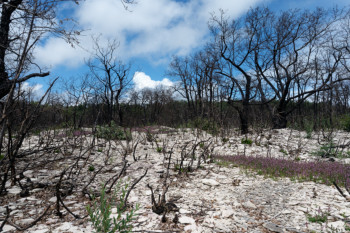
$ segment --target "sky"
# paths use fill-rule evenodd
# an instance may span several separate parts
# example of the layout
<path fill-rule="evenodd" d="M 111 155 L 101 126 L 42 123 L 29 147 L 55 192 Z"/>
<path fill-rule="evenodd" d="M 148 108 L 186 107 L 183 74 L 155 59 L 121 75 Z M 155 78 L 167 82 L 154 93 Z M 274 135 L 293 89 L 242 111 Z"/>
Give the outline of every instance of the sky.
<path fill-rule="evenodd" d="M 236 18 L 242 15 L 252 7 L 261 6 L 269 6 L 273 11 L 287 10 L 291 8 L 310 9 L 321 7 L 327 8 L 336 6 L 343 7 L 350 4 L 348 0 L 137 0 L 137 4 L 129 5 L 127 11 L 123 6 L 120 0 L 84 0 L 79 5 L 73 4 L 63 4 L 57 16 L 73 18 L 78 23 L 78 27 L 83 31 L 79 37 L 79 44 L 73 47 L 62 39 L 49 36 L 35 48 L 35 56 L 37 64 L 45 70 L 51 71 L 51 78 L 60 77 L 61 81 L 80 78 L 87 72 L 86 61 L 91 57 L 93 50 L 93 37 L 99 37 L 101 45 L 106 45 L 108 40 L 116 40 L 119 44 L 117 51 L 118 58 L 124 62 L 132 64 L 132 70 L 130 74 L 135 88 L 139 90 L 146 87 L 153 88 L 158 85 L 171 86 L 174 80 L 166 76 L 166 71 L 173 55 L 183 56 L 188 55 L 202 47 L 209 39 L 208 21 L 212 14 L 218 14 L 219 9 L 223 9 L 230 18 Z M 38 93 L 47 87 L 47 78 L 37 78 L 25 84 L 28 88 L 33 86 Z"/>

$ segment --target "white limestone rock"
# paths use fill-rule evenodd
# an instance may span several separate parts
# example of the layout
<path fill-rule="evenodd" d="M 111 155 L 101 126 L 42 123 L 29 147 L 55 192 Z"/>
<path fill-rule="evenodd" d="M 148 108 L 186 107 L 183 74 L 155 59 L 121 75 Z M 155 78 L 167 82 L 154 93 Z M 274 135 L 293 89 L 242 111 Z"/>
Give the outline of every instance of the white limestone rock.
<path fill-rule="evenodd" d="M 233 207 L 228 207 L 230 208 L 227 208 L 221 211 L 222 212 L 221 215 L 223 218 L 228 218 L 232 216 L 235 212 L 232 208 Z"/>
<path fill-rule="evenodd" d="M 28 219 L 22 219 L 17 222 L 19 225 L 27 225 L 33 222 L 35 220 L 31 218 L 26 218 Z"/>
<path fill-rule="evenodd" d="M 16 228 L 10 225 L 5 224 L 3 228 L 3 232 L 12 232 L 16 230 Z"/>
<path fill-rule="evenodd" d="M 27 177 L 32 178 L 33 176 L 33 171 L 32 170 L 28 170 L 24 172 L 23 171 L 23 175 Z"/>
<path fill-rule="evenodd" d="M 232 222 L 226 219 L 219 219 L 215 221 L 215 229 L 221 230 L 219 231 L 221 232 L 232 232 L 231 228 L 233 224 Z"/>
<path fill-rule="evenodd" d="M 1 206 L 0 207 L 0 213 L 6 213 L 6 208 Z"/>
<path fill-rule="evenodd" d="M 190 213 L 190 211 L 186 209 L 181 208 L 179 211 L 180 214 L 186 214 Z"/>
<path fill-rule="evenodd" d="M 336 222 L 332 222 L 328 223 L 328 227 L 331 229 L 333 229 L 337 230 L 341 232 L 344 230 L 344 222 L 342 221 L 334 221 Z"/>
<path fill-rule="evenodd" d="M 255 204 L 254 204 L 250 201 L 246 201 L 248 202 L 243 203 L 243 206 L 250 209 L 256 209 L 257 208 Z"/>
<path fill-rule="evenodd" d="M 195 220 L 193 218 L 186 216 L 181 216 L 179 219 L 179 223 L 184 224 L 195 224 Z"/>
<path fill-rule="evenodd" d="M 9 194 L 13 194 L 16 195 L 20 193 L 22 191 L 20 187 L 15 186 L 13 187 L 12 188 L 7 190 Z"/>
<path fill-rule="evenodd" d="M 184 230 L 185 232 L 198 233 L 196 232 L 200 233 L 200 232 L 197 226 L 193 224 L 189 225 L 188 225 L 184 227 Z"/>
<path fill-rule="evenodd" d="M 212 186 L 218 186 L 221 184 L 216 181 L 217 180 L 209 179 L 202 179 L 202 183 L 205 185 Z"/>
<path fill-rule="evenodd" d="M 57 200 L 57 198 L 55 197 L 53 197 L 49 199 L 49 202 L 55 203 Z"/>

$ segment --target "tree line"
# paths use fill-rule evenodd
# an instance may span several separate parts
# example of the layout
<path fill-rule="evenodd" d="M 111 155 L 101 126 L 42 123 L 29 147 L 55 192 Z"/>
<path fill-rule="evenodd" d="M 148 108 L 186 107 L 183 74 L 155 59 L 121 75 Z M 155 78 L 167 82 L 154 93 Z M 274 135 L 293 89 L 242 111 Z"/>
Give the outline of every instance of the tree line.
<path fill-rule="evenodd" d="M 217 15 L 213 15 L 209 21 L 210 36 L 206 44 L 199 50 L 187 56 L 173 56 L 165 76 L 171 78 L 174 84 L 172 87 L 158 87 L 154 89 L 135 90 L 132 86 L 131 64 L 125 63 L 118 58 L 118 41 L 110 40 L 104 46 L 99 37 L 95 37 L 91 58 L 86 61 L 90 72 L 62 84 L 62 93 L 48 93 L 38 105 L 34 104 L 30 91 L 21 89 L 21 83 L 33 77 L 48 76 L 48 71 L 21 75 L 28 72 L 33 57 L 31 45 L 23 52 L 23 62 L 15 65 L 18 69 L 11 70 L 5 65 L 6 74 L 1 75 L 5 83 L 13 83 L 8 87 L 1 85 L 4 92 L 2 100 L 11 94 L 13 102 L 7 106 L 15 107 L 20 114 L 12 118 L 22 122 L 33 109 L 40 105 L 40 114 L 36 114 L 36 126 L 65 126 L 82 127 L 97 124 L 109 124 L 113 121 L 124 127 L 131 127 L 140 125 L 161 124 L 170 126 L 207 125 L 222 127 L 239 127 L 242 134 L 248 133 L 250 127 L 257 126 L 261 127 L 284 128 L 294 124 L 304 127 L 305 121 L 312 121 L 315 129 L 335 124 L 349 113 L 349 94 L 350 14 L 348 8 L 340 9 L 293 10 L 274 12 L 264 6 L 251 9 L 244 15 L 236 19 L 230 19 L 223 10 Z M 60 30 L 61 24 L 51 28 L 43 30 L 36 40 L 27 40 L 34 43 L 45 33 L 49 31 L 60 32 L 67 40 L 74 41 L 78 32 Z M 54 9 L 60 1 L 49 7 L 39 1 L 29 1 L 47 10 L 48 17 L 42 19 L 52 23 Z M 8 37 L 8 47 L 2 47 L 5 55 L 15 48 L 11 35 L 3 29 L 4 37 Z M 4 12 L 18 9 L 13 5 L 7 5 L 3 3 Z M 9 59 L 3 58 L 4 63 L 10 63 Z M 26 37 L 32 38 L 30 29 Z M 1 110 L 5 111 L 7 105 L 3 105 Z M 37 26 L 33 20 L 32 27 Z M 31 16 L 35 19 L 40 15 Z"/>
<path fill-rule="evenodd" d="M 246 134 L 253 125 L 258 125 L 275 128 L 286 128 L 291 123 L 304 124 L 306 118 L 314 122 L 315 128 L 337 123 L 340 115 L 344 116 L 349 113 L 349 94 L 350 16 L 349 9 L 290 10 L 277 13 L 267 8 L 258 7 L 249 10 L 246 14 L 237 19 L 231 19 L 222 11 L 217 15 L 213 15 L 209 22 L 210 38 L 202 49 L 184 57 L 174 56 L 165 75 L 175 81 L 171 88 L 161 87 L 154 89 L 135 90 L 131 88 L 130 66 L 117 59 L 117 41 L 111 41 L 106 47 L 102 47 L 96 38 L 95 43 L 95 54 L 87 63 L 91 72 L 81 79 L 80 83 L 66 85 L 69 98 L 65 97 L 67 111 L 74 109 L 90 109 L 90 125 L 99 113 L 98 123 L 109 123 L 113 120 L 122 126 L 155 124 L 176 125 L 185 125 L 199 119 L 222 126 L 228 125 L 240 128 L 242 134 Z M 77 104 L 81 107 L 69 107 Z"/>
<path fill-rule="evenodd" d="M 315 107 L 320 103 L 328 102 L 331 106 L 336 102 L 347 108 L 349 103 L 349 41 L 349 9 L 317 9 L 313 11 L 305 10 L 290 10 L 277 13 L 273 12 L 267 8 L 258 8 L 250 9 L 244 16 L 237 19 L 229 19 L 222 10 L 219 16 L 213 16 L 209 23 L 211 34 L 211 39 L 203 50 L 186 57 L 174 57 L 170 65 L 169 74 L 181 81 L 176 89 L 186 100 L 189 108 L 193 109 L 193 114 L 197 116 L 213 116 L 215 103 L 225 101 L 234 108 L 239 117 L 241 132 L 247 134 L 249 126 L 252 106 L 261 105 L 265 110 L 265 117 L 271 119 L 272 128 L 287 128 L 288 119 L 291 114 L 299 109 L 306 100 L 314 103 Z"/>

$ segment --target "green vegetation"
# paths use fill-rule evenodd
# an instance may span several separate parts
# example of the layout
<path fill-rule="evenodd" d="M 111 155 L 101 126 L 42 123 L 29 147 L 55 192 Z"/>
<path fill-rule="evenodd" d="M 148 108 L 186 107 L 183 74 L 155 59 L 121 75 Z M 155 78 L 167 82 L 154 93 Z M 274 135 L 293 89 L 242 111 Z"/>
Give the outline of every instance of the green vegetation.
<path fill-rule="evenodd" d="M 189 167 L 182 167 L 180 170 L 180 165 L 179 164 L 175 164 L 174 169 L 176 171 L 180 171 L 181 173 L 186 172 L 184 173 L 191 172 L 191 168 Z"/>
<path fill-rule="evenodd" d="M 350 232 L 350 226 L 349 225 L 345 225 L 345 230 L 348 232 Z"/>
<path fill-rule="evenodd" d="M 350 157 L 350 156 L 349 152 L 343 153 L 339 151 L 338 150 L 333 142 L 330 143 L 326 145 L 321 146 L 320 149 L 312 153 L 313 155 L 323 157 L 328 157 L 343 158 Z"/>
<path fill-rule="evenodd" d="M 307 214 L 308 221 L 314 223 L 324 223 L 326 222 L 329 215 L 329 213 L 328 212 L 324 212 L 320 209 L 319 208 L 318 213 L 314 214 L 316 215 Z"/>
<path fill-rule="evenodd" d="M 146 138 L 147 142 L 153 142 L 154 138 L 152 133 L 148 131 L 146 133 Z"/>
<path fill-rule="evenodd" d="M 128 211 L 126 210 L 124 200 L 127 192 L 128 184 L 126 184 L 121 187 L 120 181 L 117 185 L 115 190 L 111 197 L 108 197 L 105 191 L 104 185 L 101 190 L 101 194 L 99 200 L 94 199 L 91 207 L 89 204 L 86 208 L 90 217 L 90 220 L 97 233 L 107 233 L 121 232 L 126 233 L 131 231 L 133 227 L 131 223 L 135 214 L 135 212 L 139 209 L 139 205 L 135 205 L 137 206 Z M 115 205 L 117 217 L 111 218 L 112 210 L 112 204 Z"/>
<path fill-rule="evenodd" d="M 252 141 L 253 142 L 251 139 L 247 138 L 242 138 L 241 141 L 242 144 L 251 145 L 252 145 Z"/>
<path fill-rule="evenodd" d="M 221 160 L 215 160 L 215 163 L 219 166 L 225 167 L 229 167 L 233 164 L 232 163 L 227 161 Z"/>
<path fill-rule="evenodd" d="M 93 172 L 95 169 L 93 165 L 90 165 L 88 169 L 88 171 Z"/>
<path fill-rule="evenodd" d="M 342 119 L 340 121 L 342 129 L 347 132 L 350 132 L 350 115 L 346 115 L 340 118 Z"/>
<path fill-rule="evenodd" d="M 223 161 L 221 163 L 227 166 L 227 163 L 232 163 L 247 170 L 255 171 L 259 175 L 263 175 L 270 178 L 287 177 L 293 180 L 304 181 L 310 181 L 332 185 L 332 182 L 336 182 L 340 186 L 350 186 L 350 180 L 346 178 L 349 177 L 349 165 L 335 162 L 319 162 L 315 161 L 305 162 L 299 162 L 294 160 L 257 156 L 253 156 L 238 155 L 234 156 L 215 156 L 214 159 Z"/>
<path fill-rule="evenodd" d="M 110 125 L 98 126 L 97 129 L 96 136 L 99 138 L 103 138 L 107 140 L 131 140 L 132 138 L 132 136 L 130 130 L 123 129 L 122 127 L 117 126 L 115 122 L 113 121 L 111 121 Z"/>
<path fill-rule="evenodd" d="M 304 123 L 305 133 L 306 131 L 306 137 L 307 139 L 311 139 L 312 138 L 312 134 L 314 126 L 313 122 L 309 121 L 306 121 L 306 123 Z"/>
<path fill-rule="evenodd" d="M 160 153 L 163 151 L 163 148 L 161 147 L 157 147 L 156 150 L 159 154 Z"/>
<path fill-rule="evenodd" d="M 284 155 L 288 155 L 288 152 L 282 148 L 278 151 L 280 152 L 284 154 Z"/>
<path fill-rule="evenodd" d="M 208 120 L 210 119 L 200 118 L 200 117 L 193 120 L 190 120 L 186 123 L 188 124 L 182 125 L 188 128 L 196 128 L 207 132 L 213 135 L 217 135 L 218 134 L 220 130 L 218 129 L 220 128 L 217 122 L 213 121 Z"/>
<path fill-rule="evenodd" d="M 229 139 L 224 137 L 223 139 L 222 137 L 222 141 L 224 145 L 226 143 L 229 142 Z"/>
<path fill-rule="evenodd" d="M 35 131 L 34 129 L 32 133 L 37 136 L 39 136 L 41 132 L 41 130 L 39 129 L 35 129 Z"/>

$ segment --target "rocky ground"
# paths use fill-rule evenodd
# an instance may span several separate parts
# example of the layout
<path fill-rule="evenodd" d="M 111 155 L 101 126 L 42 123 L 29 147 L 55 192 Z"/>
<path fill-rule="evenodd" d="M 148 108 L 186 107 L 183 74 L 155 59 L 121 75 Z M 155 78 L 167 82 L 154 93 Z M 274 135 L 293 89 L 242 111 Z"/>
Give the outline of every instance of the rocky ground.
<path fill-rule="evenodd" d="M 110 178 L 120 173 L 124 163 L 124 154 L 128 164 L 122 179 L 131 183 L 141 177 L 147 169 L 147 174 L 135 187 L 131 192 L 128 201 L 130 206 L 141 205 L 133 225 L 136 232 L 345 232 L 350 228 L 346 226 L 350 221 L 350 203 L 332 186 L 310 182 L 291 181 L 287 178 L 267 178 L 259 175 L 255 172 L 242 169 L 231 164 L 218 163 L 212 160 L 211 155 L 228 155 L 233 156 L 239 154 L 281 157 L 296 160 L 328 160 L 332 158 L 316 156 L 314 152 L 331 141 L 340 148 L 343 158 L 333 158 L 337 162 L 349 163 L 348 152 L 350 139 L 350 135 L 344 132 L 314 133 L 309 139 L 305 133 L 288 129 L 256 132 L 244 137 L 235 132 L 228 132 L 220 137 L 213 137 L 209 134 L 189 129 L 174 130 L 170 128 L 167 132 L 155 133 L 150 136 L 144 133 L 133 132 L 133 140 L 128 146 L 126 142 L 110 142 L 100 139 L 94 145 L 92 135 L 74 139 L 58 138 L 54 142 L 63 146 L 61 151 L 52 151 L 50 155 L 34 154 L 22 161 L 23 165 L 33 163 L 38 165 L 28 167 L 22 176 L 22 185 L 33 184 L 28 195 L 22 195 L 22 189 L 7 182 L 8 194 L 0 199 L 0 221 L 6 217 L 6 205 L 11 211 L 9 217 L 11 225 L 7 223 L 4 227 L 4 232 L 19 231 L 12 225 L 25 226 L 32 223 L 47 209 L 46 213 L 34 226 L 23 232 L 93 232 L 92 227 L 86 216 L 86 207 L 90 202 L 88 196 L 81 191 L 94 178 L 87 188 L 90 192 L 97 189 Z M 158 215 L 152 211 L 151 192 L 147 185 L 153 186 L 157 198 L 162 192 L 170 155 L 171 160 L 168 178 L 166 182 L 169 186 L 166 196 L 167 201 L 176 205 L 179 210 L 165 214 L 166 221 L 162 221 L 162 215 Z M 55 188 L 58 181 L 68 175 L 71 170 L 74 174 L 74 191 L 65 196 L 63 201 L 70 211 L 83 218 L 77 219 L 65 209 L 61 207 L 62 216 L 57 216 Z M 183 162 L 186 168 L 193 162 L 191 171 L 179 173 L 181 157 L 185 158 Z M 33 136 L 24 144 L 28 148 L 42 140 L 37 136 Z M 242 144 L 242 138 L 252 139 L 252 145 Z M 326 221 L 312 221 L 317 217 L 326 215 Z M 63 176 L 61 171 L 69 168 Z M 178 221 L 173 222 L 176 214 Z M 111 212 L 116 213 L 115 207 Z"/>

